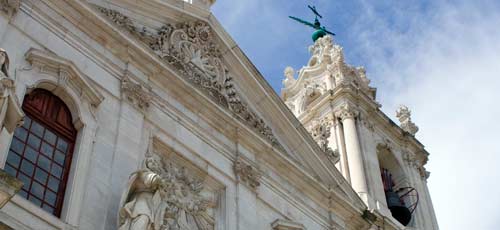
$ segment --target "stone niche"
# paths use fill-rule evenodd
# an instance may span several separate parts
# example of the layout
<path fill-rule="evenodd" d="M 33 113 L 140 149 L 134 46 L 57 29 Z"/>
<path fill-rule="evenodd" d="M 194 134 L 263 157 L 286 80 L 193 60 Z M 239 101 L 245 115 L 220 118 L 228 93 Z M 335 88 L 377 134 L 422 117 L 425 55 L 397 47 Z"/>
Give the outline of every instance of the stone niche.
<path fill-rule="evenodd" d="M 220 229 L 217 224 L 222 224 L 221 204 L 224 186 L 213 178 L 208 175 L 206 171 L 185 158 L 165 145 L 157 141 L 153 141 L 140 168 L 132 174 L 121 201 L 118 220 L 119 230 L 134 230 L 153 225 L 157 229 L 178 229 L 209 230 Z M 149 216 L 150 222 L 144 225 L 137 225 L 139 216 L 137 213 Z M 136 204 L 143 202 L 153 204 L 146 208 Z"/>

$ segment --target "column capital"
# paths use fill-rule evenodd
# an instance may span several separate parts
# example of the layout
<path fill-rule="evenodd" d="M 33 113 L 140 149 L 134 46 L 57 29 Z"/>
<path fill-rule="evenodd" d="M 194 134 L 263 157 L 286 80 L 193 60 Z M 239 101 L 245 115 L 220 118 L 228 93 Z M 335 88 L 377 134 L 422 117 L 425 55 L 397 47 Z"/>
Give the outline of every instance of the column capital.
<path fill-rule="evenodd" d="M 359 111 L 354 108 L 350 103 L 344 102 L 335 112 L 335 116 L 338 117 L 343 121 L 346 119 L 353 118 L 354 118 L 359 115 Z"/>

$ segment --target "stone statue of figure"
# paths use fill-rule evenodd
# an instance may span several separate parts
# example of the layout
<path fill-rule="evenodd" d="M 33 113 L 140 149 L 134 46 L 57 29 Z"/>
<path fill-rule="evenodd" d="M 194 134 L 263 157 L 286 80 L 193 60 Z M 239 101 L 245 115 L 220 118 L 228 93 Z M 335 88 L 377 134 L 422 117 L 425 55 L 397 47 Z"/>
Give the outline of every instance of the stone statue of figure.
<path fill-rule="evenodd" d="M 143 163 L 143 167 L 131 175 L 129 182 L 121 199 L 118 215 L 118 230 L 214 230 L 213 220 L 206 211 L 210 206 L 215 206 L 206 199 L 200 194 L 203 188 L 203 183 L 191 177 L 183 167 L 180 168 L 171 163 L 166 164 L 159 155 L 150 153 L 149 150 L 147 156 Z"/>
<path fill-rule="evenodd" d="M 285 78 L 282 82 L 285 88 L 289 87 L 294 84 L 296 80 L 294 79 L 294 75 L 295 73 L 293 68 L 288 66 L 288 67 L 285 68 L 284 73 Z"/>
<path fill-rule="evenodd" d="M 9 58 L 7 53 L 4 49 L 0 48 L 0 113 L 0 133 L 4 128 L 11 134 L 18 125 L 22 124 L 22 120 L 24 116 L 15 94 L 15 87 L 14 80 L 9 77 L 8 69 L 9 67 Z"/>
<path fill-rule="evenodd" d="M 152 157 L 147 157 L 144 161 L 143 169 L 138 170 L 131 175 L 127 188 L 123 194 L 119 212 L 119 230 L 160 230 L 163 220 L 166 203 L 162 201 L 161 188 L 163 181 L 158 173 L 160 173 L 160 162 L 156 159 Z"/>

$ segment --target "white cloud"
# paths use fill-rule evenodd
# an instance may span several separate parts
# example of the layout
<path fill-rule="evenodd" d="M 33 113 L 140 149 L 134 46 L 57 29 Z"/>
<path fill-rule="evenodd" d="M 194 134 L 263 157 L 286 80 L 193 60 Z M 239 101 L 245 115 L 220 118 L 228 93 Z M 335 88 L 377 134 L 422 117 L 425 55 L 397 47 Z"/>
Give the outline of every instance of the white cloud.
<path fill-rule="evenodd" d="M 378 19 L 379 15 L 367 4 L 367 14 L 354 25 L 360 33 L 358 41 L 361 45 L 355 52 L 367 54 L 368 71 L 375 80 L 374 86 L 379 87 L 379 98 L 384 106 L 384 111 L 392 116 L 398 104 L 407 103 L 413 110 L 413 119 L 421 129 L 417 136 L 431 154 L 427 167 L 432 173 L 428 183 L 441 229 L 498 229 L 500 222 L 500 214 L 497 210 L 500 205 L 500 169 L 497 165 L 500 160 L 499 123 L 494 119 L 500 117 L 500 38 L 500 15 L 497 6 L 483 2 L 483 4 L 462 2 L 455 5 L 446 3 L 435 5 L 431 13 L 407 12 L 393 19 L 409 22 L 406 33 L 401 33 L 397 26 Z M 421 16 L 428 17 L 416 19 Z"/>

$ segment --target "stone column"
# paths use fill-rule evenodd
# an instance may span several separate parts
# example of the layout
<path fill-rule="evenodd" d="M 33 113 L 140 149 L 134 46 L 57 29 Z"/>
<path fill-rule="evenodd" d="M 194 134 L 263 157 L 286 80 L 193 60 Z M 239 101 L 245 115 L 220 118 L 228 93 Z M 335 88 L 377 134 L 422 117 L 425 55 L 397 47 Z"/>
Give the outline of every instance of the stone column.
<path fill-rule="evenodd" d="M 351 107 L 348 103 L 344 103 L 336 113 L 336 116 L 340 118 L 343 124 L 343 129 L 345 141 L 345 145 L 347 156 L 347 162 L 349 169 L 349 173 L 351 181 L 351 185 L 361 198 L 366 202 L 368 201 L 368 190 L 365 171 L 364 166 L 363 158 L 358 135 L 355 122 L 355 118 L 359 113 Z"/>
<path fill-rule="evenodd" d="M 344 177 L 350 182 L 350 178 L 349 169 L 347 162 L 348 162 L 345 147 L 345 143 L 343 130 L 341 122 L 340 122 L 336 120 L 334 124 L 335 133 L 336 139 L 337 144 L 340 155 L 340 160 L 341 170 L 340 170 Z"/>

